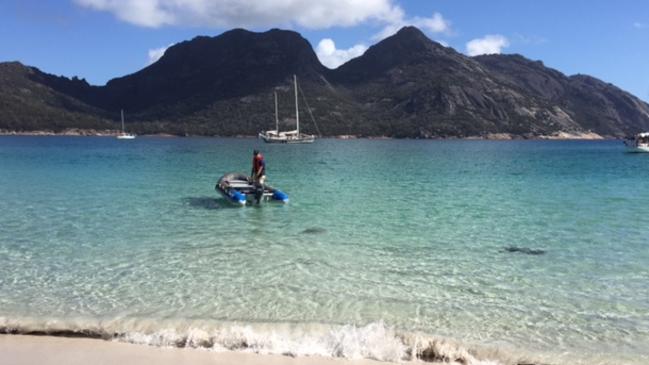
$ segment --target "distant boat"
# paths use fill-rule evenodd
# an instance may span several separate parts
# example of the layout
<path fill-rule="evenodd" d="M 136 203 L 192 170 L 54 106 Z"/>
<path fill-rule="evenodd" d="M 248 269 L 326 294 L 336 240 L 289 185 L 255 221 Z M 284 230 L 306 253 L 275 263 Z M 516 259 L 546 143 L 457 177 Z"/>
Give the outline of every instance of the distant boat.
<path fill-rule="evenodd" d="M 643 132 L 645 133 L 640 133 L 636 135 L 633 139 L 628 139 L 624 141 L 625 145 L 626 145 L 629 152 L 649 152 L 649 132 Z"/>
<path fill-rule="evenodd" d="M 117 134 L 116 138 L 119 139 L 135 139 L 135 134 L 126 133 L 125 131 L 124 118 L 124 113 L 122 108 L 121 113 L 121 124 L 122 128 L 121 132 Z"/>
<path fill-rule="evenodd" d="M 294 75 L 295 101 L 296 125 L 296 129 L 291 131 L 279 131 L 277 100 L 277 95 L 275 92 L 275 113 L 276 129 L 274 130 L 263 131 L 259 133 L 259 137 L 268 143 L 283 143 L 288 144 L 311 143 L 315 142 L 315 135 L 306 134 L 300 132 L 298 97 L 298 88 L 296 75 Z"/>

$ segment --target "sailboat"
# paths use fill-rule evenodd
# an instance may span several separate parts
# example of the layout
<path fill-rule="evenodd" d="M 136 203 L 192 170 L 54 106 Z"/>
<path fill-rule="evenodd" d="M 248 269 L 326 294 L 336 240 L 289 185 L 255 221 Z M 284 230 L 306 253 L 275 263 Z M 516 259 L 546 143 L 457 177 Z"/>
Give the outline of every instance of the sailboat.
<path fill-rule="evenodd" d="M 306 134 L 300 132 L 299 118 L 298 91 L 297 78 L 294 74 L 295 102 L 296 124 L 296 129 L 291 131 L 279 131 L 277 100 L 277 95 L 275 92 L 275 115 L 276 129 L 274 130 L 263 131 L 259 133 L 259 137 L 268 143 L 285 143 L 289 144 L 308 143 L 313 143 L 315 140 L 315 135 Z"/>
<path fill-rule="evenodd" d="M 121 113 L 121 124 L 122 128 L 121 132 L 117 134 L 116 138 L 119 139 L 135 139 L 135 134 L 126 133 L 125 131 L 124 120 L 124 113 L 122 108 Z"/>

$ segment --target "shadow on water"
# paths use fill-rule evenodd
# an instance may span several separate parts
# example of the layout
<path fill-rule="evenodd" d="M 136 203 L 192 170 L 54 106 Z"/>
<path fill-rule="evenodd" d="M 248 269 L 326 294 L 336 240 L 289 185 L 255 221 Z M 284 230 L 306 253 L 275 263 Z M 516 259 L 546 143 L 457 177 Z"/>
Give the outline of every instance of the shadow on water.
<path fill-rule="evenodd" d="M 254 204 L 249 201 L 245 207 L 243 207 L 237 204 L 231 203 L 224 198 L 204 196 L 206 197 L 185 197 L 181 199 L 184 205 L 187 205 L 191 207 L 211 210 L 222 209 L 232 209 L 239 210 L 243 208 L 249 208 L 259 209 L 264 208 L 269 209 L 270 206 L 277 207 L 283 207 L 285 204 L 270 202 L 265 202 L 261 204 Z M 322 233 L 326 231 L 324 229 L 316 228 L 312 231 L 309 229 L 305 230 L 307 234 Z"/>
<path fill-rule="evenodd" d="M 327 232 L 326 229 L 318 227 L 310 227 L 312 228 L 307 228 L 300 232 L 302 234 L 323 234 Z"/>
<path fill-rule="evenodd" d="M 541 249 L 534 249 L 525 247 L 510 246 L 506 247 L 505 247 L 504 251 L 506 252 L 515 253 L 520 253 L 530 255 L 542 255 L 546 253 L 546 251 Z"/>
<path fill-rule="evenodd" d="M 207 197 L 186 197 L 181 199 L 185 205 L 197 208 L 210 209 L 209 210 L 226 208 L 230 205 L 225 200 L 221 198 Z"/>

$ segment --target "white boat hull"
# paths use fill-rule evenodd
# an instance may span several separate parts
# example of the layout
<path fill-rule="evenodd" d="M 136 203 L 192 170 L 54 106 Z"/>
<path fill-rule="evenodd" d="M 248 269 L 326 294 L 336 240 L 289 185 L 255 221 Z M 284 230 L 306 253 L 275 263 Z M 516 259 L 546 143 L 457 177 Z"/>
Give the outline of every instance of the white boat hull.
<path fill-rule="evenodd" d="M 643 153 L 649 153 L 649 146 L 627 146 L 627 148 L 628 152 Z"/>
<path fill-rule="evenodd" d="M 121 132 L 117 134 L 116 138 L 122 140 L 130 140 L 135 139 L 136 135 L 128 133 L 125 132 L 124 117 L 124 112 L 122 108 L 121 113 L 121 124 L 122 128 Z"/>
<path fill-rule="evenodd" d="M 624 142 L 627 148 L 628 153 L 629 152 L 642 153 L 649 153 L 649 144 L 641 143 L 637 143 L 637 141 L 635 140 L 628 140 Z"/>
<path fill-rule="evenodd" d="M 315 140 L 315 136 L 311 135 L 306 135 L 302 134 L 298 136 L 281 136 L 283 135 L 275 136 L 271 136 L 261 133 L 260 132 L 259 137 L 267 143 L 288 144 L 300 144 L 313 143 Z"/>

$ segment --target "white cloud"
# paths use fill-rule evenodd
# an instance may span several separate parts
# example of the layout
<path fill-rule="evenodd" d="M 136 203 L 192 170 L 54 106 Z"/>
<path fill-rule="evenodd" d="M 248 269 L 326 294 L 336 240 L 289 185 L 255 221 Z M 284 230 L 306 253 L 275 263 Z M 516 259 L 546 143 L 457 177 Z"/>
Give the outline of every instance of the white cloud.
<path fill-rule="evenodd" d="M 147 65 L 150 65 L 158 61 L 164 54 L 166 50 L 174 44 L 175 43 L 172 43 L 167 46 L 148 50 L 148 61 Z"/>
<path fill-rule="evenodd" d="M 97 10 L 111 12 L 120 19 L 127 22 L 141 26 L 150 27 L 157 27 L 164 25 L 173 24 L 175 20 L 173 15 L 166 6 L 162 6 L 160 2 L 156 0 L 140 0 L 125 1 L 119 0 L 73 0 L 79 5 Z"/>
<path fill-rule="evenodd" d="M 507 38 L 501 35 L 487 35 L 482 38 L 473 39 L 466 44 L 466 53 L 470 56 L 475 56 L 485 54 L 497 54 L 501 53 L 502 49 L 509 46 L 509 42 Z"/>
<path fill-rule="evenodd" d="M 299 25 L 306 28 L 317 29 L 339 26 L 352 26 L 368 21 L 377 21 L 381 23 L 390 23 L 403 18 L 403 10 L 398 6 L 393 4 L 393 0 L 272 0 L 112 0 L 74 0 L 78 5 L 92 9 L 111 13 L 121 20 L 140 26 L 149 27 L 158 27 L 169 25 L 205 26 L 214 27 L 258 27 Z"/>
<path fill-rule="evenodd" d="M 639 29 L 644 29 L 649 28 L 649 24 L 641 22 L 634 22 L 633 25 L 634 28 Z"/>
<path fill-rule="evenodd" d="M 412 23 L 413 25 L 427 29 L 432 32 L 437 33 L 448 32 L 450 29 L 450 23 L 439 13 L 434 13 L 432 17 L 428 18 L 421 18 L 417 17 L 413 18 Z"/>
<path fill-rule="evenodd" d="M 372 38 L 375 40 L 382 40 L 394 34 L 403 27 L 411 25 L 432 33 L 442 33 L 451 34 L 451 23 L 447 20 L 439 13 L 434 13 L 430 18 L 420 17 L 406 18 L 402 10 L 400 13 L 395 13 L 393 17 L 387 20 L 387 25 L 378 33 Z"/>
<path fill-rule="evenodd" d="M 326 66 L 332 69 L 336 68 L 351 59 L 362 55 L 367 49 L 366 45 L 358 44 L 348 49 L 337 49 L 335 43 L 332 39 L 326 38 L 321 40 L 316 48 L 316 53 L 320 61 Z"/>

